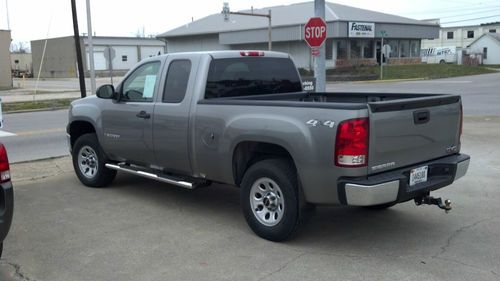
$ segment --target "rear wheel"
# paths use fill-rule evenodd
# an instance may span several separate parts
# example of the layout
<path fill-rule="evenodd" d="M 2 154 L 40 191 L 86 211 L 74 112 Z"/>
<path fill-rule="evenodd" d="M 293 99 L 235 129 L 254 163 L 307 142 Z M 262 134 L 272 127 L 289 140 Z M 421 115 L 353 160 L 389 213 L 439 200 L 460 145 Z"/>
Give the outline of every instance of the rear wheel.
<path fill-rule="evenodd" d="M 445 64 L 447 62 L 444 60 L 440 60 L 439 64 L 440 63 L 441 64 Z"/>
<path fill-rule="evenodd" d="M 267 159 L 258 162 L 251 166 L 244 175 L 241 186 L 242 188 L 241 197 L 243 212 L 246 220 L 251 229 L 259 236 L 265 239 L 273 241 L 282 241 L 288 239 L 295 231 L 299 223 L 299 217 L 300 213 L 298 191 L 298 182 L 295 168 L 291 162 L 283 159 Z"/>
<path fill-rule="evenodd" d="M 107 157 L 102 150 L 95 134 L 84 134 L 77 139 L 72 150 L 73 165 L 76 174 L 79 179 L 84 185 L 92 187 L 103 187 L 108 185 L 112 182 L 116 175 L 116 171 L 106 168 L 105 165 L 108 161 Z"/>

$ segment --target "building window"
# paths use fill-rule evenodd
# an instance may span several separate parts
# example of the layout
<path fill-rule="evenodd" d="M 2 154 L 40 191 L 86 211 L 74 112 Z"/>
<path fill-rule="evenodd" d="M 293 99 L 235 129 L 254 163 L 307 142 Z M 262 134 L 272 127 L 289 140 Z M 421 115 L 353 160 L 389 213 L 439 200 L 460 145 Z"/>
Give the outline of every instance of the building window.
<path fill-rule="evenodd" d="M 350 40 L 350 58 L 353 59 L 357 59 L 362 58 L 361 49 L 361 41 L 359 40 Z"/>
<path fill-rule="evenodd" d="M 345 40 L 341 40 L 337 41 L 337 59 L 347 59 L 347 41 Z"/>
<path fill-rule="evenodd" d="M 496 33 L 496 29 L 491 29 L 490 28 L 489 33 Z"/>
<path fill-rule="evenodd" d="M 410 43 L 410 56 L 414 58 L 419 57 L 420 55 L 420 44 L 421 46 L 420 40 L 411 40 Z"/>
<path fill-rule="evenodd" d="M 128 60 L 128 56 L 126 55 L 122 55 L 122 62 L 127 62 Z"/>
<path fill-rule="evenodd" d="M 487 59 L 487 47 L 484 47 L 483 50 L 483 59 Z"/>
<path fill-rule="evenodd" d="M 453 39 L 454 37 L 454 32 L 452 31 L 448 32 L 447 33 L 447 39 Z"/>
<path fill-rule="evenodd" d="M 474 38 L 474 31 L 467 31 L 467 38 Z"/>
<path fill-rule="evenodd" d="M 333 58 L 333 39 L 327 39 L 325 45 L 325 59 L 328 60 L 332 60 Z"/>
<path fill-rule="evenodd" d="M 409 45 L 410 41 L 408 40 L 400 40 L 399 44 L 400 50 L 400 57 L 410 57 L 410 49 Z"/>
<path fill-rule="evenodd" d="M 362 47 L 363 53 L 363 58 L 373 58 L 374 54 L 374 41 L 370 41 L 372 40 L 368 41 L 363 41 L 363 49 Z"/>
<path fill-rule="evenodd" d="M 389 57 L 394 58 L 398 58 L 399 56 L 398 40 L 388 40 L 387 44 L 390 46 L 390 53 Z"/>

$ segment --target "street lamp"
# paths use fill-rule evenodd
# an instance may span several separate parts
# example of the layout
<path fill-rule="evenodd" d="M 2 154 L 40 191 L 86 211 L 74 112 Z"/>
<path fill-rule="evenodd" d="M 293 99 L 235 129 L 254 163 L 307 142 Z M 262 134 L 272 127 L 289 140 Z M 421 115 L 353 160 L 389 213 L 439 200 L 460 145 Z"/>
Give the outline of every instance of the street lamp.
<path fill-rule="evenodd" d="M 272 48 L 272 21 L 271 10 L 268 10 L 268 14 L 258 14 L 251 12 L 253 13 L 235 12 L 231 12 L 229 7 L 229 3 L 224 1 L 223 6 L 222 13 L 224 17 L 224 21 L 229 21 L 230 15 L 230 14 L 247 16 L 251 16 L 264 17 L 268 18 L 269 25 L 268 26 L 268 49 L 271 50 Z"/>

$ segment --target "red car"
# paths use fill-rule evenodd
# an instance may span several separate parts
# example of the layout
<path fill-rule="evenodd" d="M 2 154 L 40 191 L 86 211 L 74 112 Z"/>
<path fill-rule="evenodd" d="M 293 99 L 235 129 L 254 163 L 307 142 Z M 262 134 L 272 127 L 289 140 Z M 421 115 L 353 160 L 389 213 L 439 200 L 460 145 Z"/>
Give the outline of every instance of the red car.
<path fill-rule="evenodd" d="M 0 258 L 3 250 L 3 242 L 10 228 L 12 220 L 14 200 L 13 195 L 13 186 L 11 181 L 8 158 L 6 150 L 3 144 L 0 143 Z"/>

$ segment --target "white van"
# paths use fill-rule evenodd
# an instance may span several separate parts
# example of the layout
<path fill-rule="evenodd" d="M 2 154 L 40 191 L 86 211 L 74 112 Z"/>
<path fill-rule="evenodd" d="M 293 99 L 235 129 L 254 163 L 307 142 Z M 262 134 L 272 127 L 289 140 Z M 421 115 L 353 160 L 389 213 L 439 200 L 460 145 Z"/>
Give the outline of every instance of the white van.
<path fill-rule="evenodd" d="M 457 63 L 457 54 L 455 46 L 451 46 L 447 47 L 438 47 L 423 49 L 421 51 L 421 55 L 422 63 L 433 64 Z"/>

